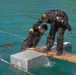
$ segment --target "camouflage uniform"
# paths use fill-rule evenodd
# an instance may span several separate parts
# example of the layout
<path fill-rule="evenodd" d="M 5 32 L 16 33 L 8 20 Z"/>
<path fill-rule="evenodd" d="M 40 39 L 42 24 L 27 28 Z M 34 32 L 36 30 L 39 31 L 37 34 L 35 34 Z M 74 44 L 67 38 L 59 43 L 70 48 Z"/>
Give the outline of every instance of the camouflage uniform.
<path fill-rule="evenodd" d="M 23 41 L 22 46 L 20 50 L 21 51 L 23 51 L 27 49 L 28 48 L 37 46 L 40 39 L 43 34 L 44 33 L 40 33 L 37 27 L 35 29 L 34 27 L 34 32 L 32 33 L 33 32 L 29 32 L 28 37 L 28 38 Z"/>
<path fill-rule="evenodd" d="M 51 28 L 48 36 L 47 39 L 46 45 L 48 50 L 53 46 L 55 37 L 55 33 L 58 32 L 57 45 L 57 51 L 62 51 L 63 49 L 63 43 L 64 39 L 63 38 L 65 30 L 68 29 L 70 32 L 72 30 L 71 27 L 68 22 L 68 17 L 66 13 L 64 11 L 60 10 L 49 10 L 43 13 L 44 14 L 45 13 L 46 14 L 50 17 L 49 21 L 46 23 L 50 23 L 51 24 Z M 34 24 L 33 28 L 35 28 L 35 27 L 40 25 L 43 21 L 42 21 L 40 18 L 38 22 Z"/>

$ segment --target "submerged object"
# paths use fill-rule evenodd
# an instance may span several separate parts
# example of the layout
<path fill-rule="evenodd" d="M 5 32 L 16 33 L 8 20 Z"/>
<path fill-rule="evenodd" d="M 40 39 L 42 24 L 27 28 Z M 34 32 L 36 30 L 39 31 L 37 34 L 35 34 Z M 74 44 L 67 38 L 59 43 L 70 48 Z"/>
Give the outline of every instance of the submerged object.
<path fill-rule="evenodd" d="M 4 45 L 0 45 L 0 47 L 6 48 L 10 48 L 14 46 L 13 45 L 11 41 L 10 43 Z"/>
<path fill-rule="evenodd" d="M 9 43 L 5 45 L 6 48 L 10 48 L 14 46 L 13 45 L 12 43 Z"/>

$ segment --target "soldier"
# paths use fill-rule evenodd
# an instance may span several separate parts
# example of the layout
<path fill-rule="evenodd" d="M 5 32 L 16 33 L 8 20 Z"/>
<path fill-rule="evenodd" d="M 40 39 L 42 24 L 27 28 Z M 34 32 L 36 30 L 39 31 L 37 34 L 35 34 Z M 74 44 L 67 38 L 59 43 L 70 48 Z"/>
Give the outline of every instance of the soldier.
<path fill-rule="evenodd" d="M 34 24 L 33 28 L 29 29 L 33 32 L 33 29 L 37 26 L 38 26 L 43 22 L 45 22 L 51 24 L 51 28 L 49 34 L 47 38 L 46 45 L 47 48 L 45 50 L 49 51 L 53 45 L 54 44 L 55 34 L 57 31 L 58 35 L 57 42 L 57 46 L 56 51 L 57 49 L 57 55 L 61 55 L 62 53 L 63 47 L 63 43 L 64 39 L 63 38 L 65 30 L 68 29 L 70 34 L 72 33 L 72 31 L 71 27 L 68 22 L 68 17 L 66 13 L 64 11 L 60 10 L 49 10 L 45 12 L 44 12 L 38 22 Z"/>
<path fill-rule="evenodd" d="M 31 30 L 28 35 L 28 38 L 23 41 L 22 46 L 20 50 L 21 51 L 23 51 L 27 49 L 28 48 L 32 47 L 36 47 L 37 46 L 40 39 L 44 33 L 47 29 L 47 25 L 46 24 L 42 24 L 44 25 L 38 26 L 36 28 L 32 28 L 34 29 L 34 32 L 32 34 Z"/>

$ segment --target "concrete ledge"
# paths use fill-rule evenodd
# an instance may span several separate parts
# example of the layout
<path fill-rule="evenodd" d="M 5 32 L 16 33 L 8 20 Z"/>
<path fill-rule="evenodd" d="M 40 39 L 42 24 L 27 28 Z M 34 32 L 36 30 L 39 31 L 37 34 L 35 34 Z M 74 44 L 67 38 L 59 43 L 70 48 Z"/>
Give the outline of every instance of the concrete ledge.
<path fill-rule="evenodd" d="M 14 54 L 10 56 L 11 61 L 11 65 L 17 68 L 26 69 L 26 70 L 30 70 L 36 67 L 41 65 L 45 62 L 45 58 L 44 54 L 37 52 L 29 50 L 26 50 L 26 51 Z"/>

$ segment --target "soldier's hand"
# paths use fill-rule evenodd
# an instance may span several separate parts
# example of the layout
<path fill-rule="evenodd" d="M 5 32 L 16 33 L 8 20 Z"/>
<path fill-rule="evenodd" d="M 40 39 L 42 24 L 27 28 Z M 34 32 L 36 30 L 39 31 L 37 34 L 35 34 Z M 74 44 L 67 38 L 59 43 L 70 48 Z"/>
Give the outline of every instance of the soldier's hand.
<path fill-rule="evenodd" d="M 34 32 L 33 28 L 29 28 L 31 29 L 28 31 L 33 33 Z"/>
<path fill-rule="evenodd" d="M 69 31 L 70 34 L 72 34 L 72 31 Z"/>

